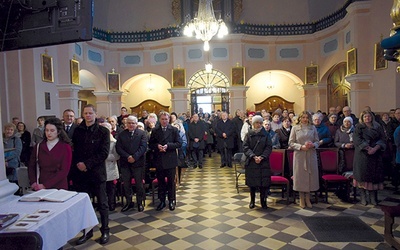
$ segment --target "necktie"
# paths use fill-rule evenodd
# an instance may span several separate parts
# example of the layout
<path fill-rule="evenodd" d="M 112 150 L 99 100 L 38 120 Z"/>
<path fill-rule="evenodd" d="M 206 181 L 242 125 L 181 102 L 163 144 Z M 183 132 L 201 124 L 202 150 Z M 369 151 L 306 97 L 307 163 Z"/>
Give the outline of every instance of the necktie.
<path fill-rule="evenodd" d="M 67 125 L 65 131 L 66 129 L 66 133 L 68 133 L 70 129 L 70 125 Z"/>
<path fill-rule="evenodd" d="M 166 127 L 164 127 L 162 129 L 164 133 L 166 131 Z"/>

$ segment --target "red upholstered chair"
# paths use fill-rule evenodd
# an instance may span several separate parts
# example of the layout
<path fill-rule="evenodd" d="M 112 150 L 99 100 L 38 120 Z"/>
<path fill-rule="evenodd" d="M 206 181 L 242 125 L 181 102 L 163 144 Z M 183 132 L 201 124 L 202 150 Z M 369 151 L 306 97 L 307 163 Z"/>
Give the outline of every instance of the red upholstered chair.
<path fill-rule="evenodd" d="M 293 203 L 296 204 L 296 193 L 293 189 L 293 178 L 294 180 L 293 173 L 293 168 L 294 152 L 292 149 L 288 149 L 286 153 L 287 158 L 288 162 L 290 178 L 290 191 L 292 192 L 293 196 Z M 315 195 L 315 202 L 317 205 L 318 201 L 318 194 L 316 190 Z"/>
<path fill-rule="evenodd" d="M 289 204 L 289 199 L 290 181 L 286 178 L 284 176 L 285 154 L 285 150 L 283 149 L 274 149 L 271 153 L 270 157 L 269 158 L 270 162 L 270 166 L 272 174 L 271 179 L 271 186 L 280 186 L 282 191 L 282 198 L 284 198 L 285 188 L 286 190 L 287 200 L 287 204 Z"/>
<path fill-rule="evenodd" d="M 338 189 L 341 185 L 345 185 L 346 198 L 348 199 L 349 193 L 349 188 L 350 180 L 340 174 L 339 175 L 338 162 L 338 150 L 339 149 L 335 148 L 323 149 L 318 150 L 320 156 L 321 166 L 321 178 L 322 178 L 325 191 L 325 199 L 328 204 L 328 190 L 329 186 L 334 186 Z"/>

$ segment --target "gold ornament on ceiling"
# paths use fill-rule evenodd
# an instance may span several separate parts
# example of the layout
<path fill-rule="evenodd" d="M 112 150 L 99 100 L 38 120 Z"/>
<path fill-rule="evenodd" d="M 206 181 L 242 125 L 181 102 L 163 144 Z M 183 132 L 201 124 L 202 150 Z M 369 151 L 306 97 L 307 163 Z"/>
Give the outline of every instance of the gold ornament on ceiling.
<path fill-rule="evenodd" d="M 181 16 L 181 0 L 173 0 L 172 3 L 172 13 L 175 19 L 178 24 L 182 23 Z"/>

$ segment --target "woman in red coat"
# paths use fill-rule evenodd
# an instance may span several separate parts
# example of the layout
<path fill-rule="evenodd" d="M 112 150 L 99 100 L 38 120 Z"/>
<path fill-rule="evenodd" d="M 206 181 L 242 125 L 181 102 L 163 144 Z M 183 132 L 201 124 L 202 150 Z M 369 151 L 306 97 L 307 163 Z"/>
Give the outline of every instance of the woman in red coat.
<path fill-rule="evenodd" d="M 69 138 L 63 128 L 61 120 L 57 118 L 50 118 L 45 121 L 44 135 L 44 140 L 40 143 L 36 144 L 32 151 L 28 169 L 29 177 L 32 190 L 51 189 L 51 188 L 60 189 L 68 189 L 68 183 L 67 178 L 71 164 L 72 158 L 72 151 Z"/>

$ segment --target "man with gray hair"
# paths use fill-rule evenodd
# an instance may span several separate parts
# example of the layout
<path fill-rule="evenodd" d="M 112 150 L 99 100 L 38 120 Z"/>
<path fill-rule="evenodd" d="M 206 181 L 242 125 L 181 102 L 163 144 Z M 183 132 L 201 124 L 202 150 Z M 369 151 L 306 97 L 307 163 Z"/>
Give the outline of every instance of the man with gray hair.
<path fill-rule="evenodd" d="M 135 178 L 136 192 L 136 198 L 138 210 L 141 213 L 144 209 L 142 202 L 145 197 L 145 193 L 142 181 L 144 175 L 145 159 L 145 154 L 147 150 L 147 137 L 145 132 L 137 128 L 138 119 L 134 116 L 128 116 L 127 121 L 127 128 L 118 135 L 118 139 L 116 145 L 117 152 L 120 156 L 120 168 L 123 185 L 127 203 L 121 210 L 122 213 L 134 207 L 134 203 L 132 201 L 132 189 L 131 178 Z"/>

